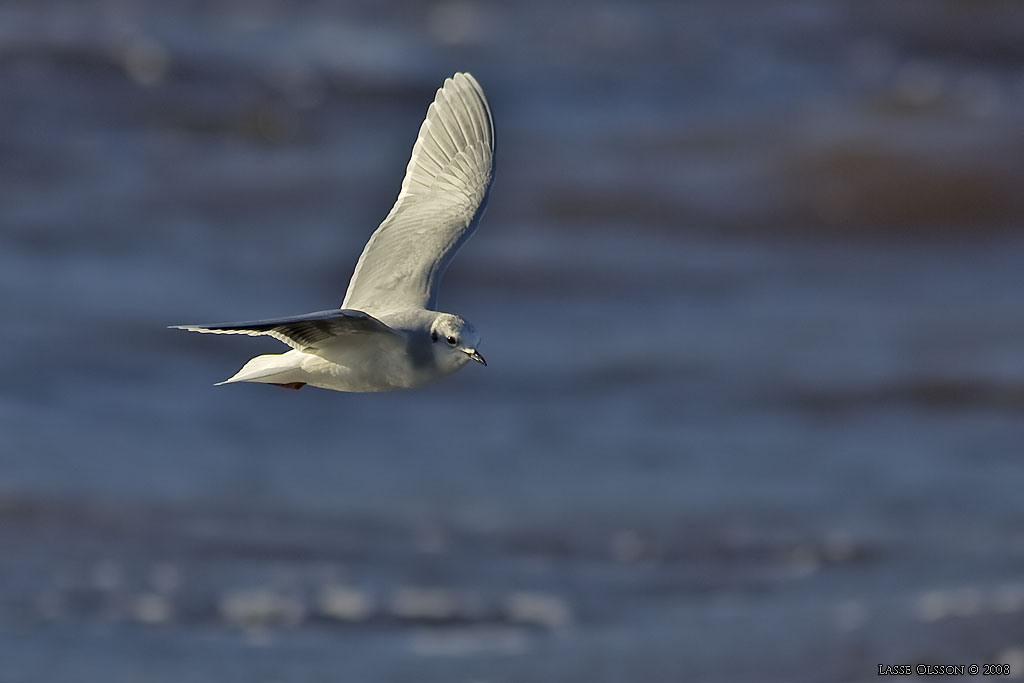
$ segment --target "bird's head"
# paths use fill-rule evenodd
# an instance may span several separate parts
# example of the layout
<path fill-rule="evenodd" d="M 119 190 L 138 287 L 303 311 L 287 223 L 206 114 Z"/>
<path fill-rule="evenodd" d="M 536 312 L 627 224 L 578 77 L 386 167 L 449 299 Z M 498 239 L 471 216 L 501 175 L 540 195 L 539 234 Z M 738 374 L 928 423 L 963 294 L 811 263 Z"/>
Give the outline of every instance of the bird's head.
<path fill-rule="evenodd" d="M 486 361 L 477 350 L 480 338 L 474 327 L 461 318 L 452 314 L 440 313 L 434 320 L 430 329 L 430 334 L 435 356 L 445 362 L 460 365 L 471 359 L 486 366 Z"/>

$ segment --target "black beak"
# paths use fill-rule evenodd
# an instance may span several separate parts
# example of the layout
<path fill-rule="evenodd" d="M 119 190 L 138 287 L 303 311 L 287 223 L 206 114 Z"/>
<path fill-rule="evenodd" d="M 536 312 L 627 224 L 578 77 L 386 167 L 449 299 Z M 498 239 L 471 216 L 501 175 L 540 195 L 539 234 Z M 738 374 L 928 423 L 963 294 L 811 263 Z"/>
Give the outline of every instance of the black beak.
<path fill-rule="evenodd" d="M 470 358 L 486 367 L 487 363 L 483 356 L 475 350 L 468 354 Z"/>

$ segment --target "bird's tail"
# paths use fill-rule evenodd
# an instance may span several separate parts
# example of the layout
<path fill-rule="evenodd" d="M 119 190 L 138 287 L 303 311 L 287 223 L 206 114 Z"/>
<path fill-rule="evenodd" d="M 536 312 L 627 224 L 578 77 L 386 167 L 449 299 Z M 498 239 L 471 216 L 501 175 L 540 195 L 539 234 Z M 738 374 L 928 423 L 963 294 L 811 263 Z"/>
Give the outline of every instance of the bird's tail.
<path fill-rule="evenodd" d="M 235 375 L 224 381 L 216 383 L 215 386 L 239 382 L 252 382 L 278 384 L 287 384 L 304 381 L 303 373 L 289 357 L 289 353 L 283 354 L 272 354 L 257 356 L 248 361 Z"/>

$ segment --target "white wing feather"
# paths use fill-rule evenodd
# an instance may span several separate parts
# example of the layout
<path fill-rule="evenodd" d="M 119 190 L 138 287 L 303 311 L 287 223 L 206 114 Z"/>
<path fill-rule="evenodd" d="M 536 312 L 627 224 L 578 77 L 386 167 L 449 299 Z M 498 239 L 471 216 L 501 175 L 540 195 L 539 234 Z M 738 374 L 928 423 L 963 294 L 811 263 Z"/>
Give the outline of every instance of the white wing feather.
<path fill-rule="evenodd" d="M 479 83 L 468 73 L 457 73 L 439 89 L 420 129 L 396 203 L 366 245 L 355 268 L 342 308 L 376 311 L 416 308 L 435 309 L 440 279 L 454 255 L 473 232 L 483 212 L 493 176 L 494 148 L 494 129 L 490 109 Z"/>

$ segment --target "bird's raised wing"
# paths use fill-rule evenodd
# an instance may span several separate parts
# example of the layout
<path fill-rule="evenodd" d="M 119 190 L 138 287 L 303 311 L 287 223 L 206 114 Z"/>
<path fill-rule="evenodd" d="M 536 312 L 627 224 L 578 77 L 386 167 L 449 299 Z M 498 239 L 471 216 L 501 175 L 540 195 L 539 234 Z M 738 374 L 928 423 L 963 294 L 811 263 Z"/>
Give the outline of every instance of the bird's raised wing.
<path fill-rule="evenodd" d="M 269 335 L 298 350 L 313 353 L 331 340 L 348 335 L 365 334 L 377 334 L 398 335 L 399 333 L 375 318 L 359 310 L 333 309 L 302 315 L 283 318 L 244 322 L 206 325 L 182 325 L 171 328 L 203 333 L 222 334 L 242 334 L 252 336 Z"/>
<path fill-rule="evenodd" d="M 457 73 L 439 89 L 420 129 L 396 203 L 369 240 L 358 261 L 342 306 L 378 311 L 400 308 L 435 308 L 440 279 L 454 255 L 473 232 L 484 210 L 493 175 L 494 131 L 490 108 L 479 84 L 470 74 Z"/>

